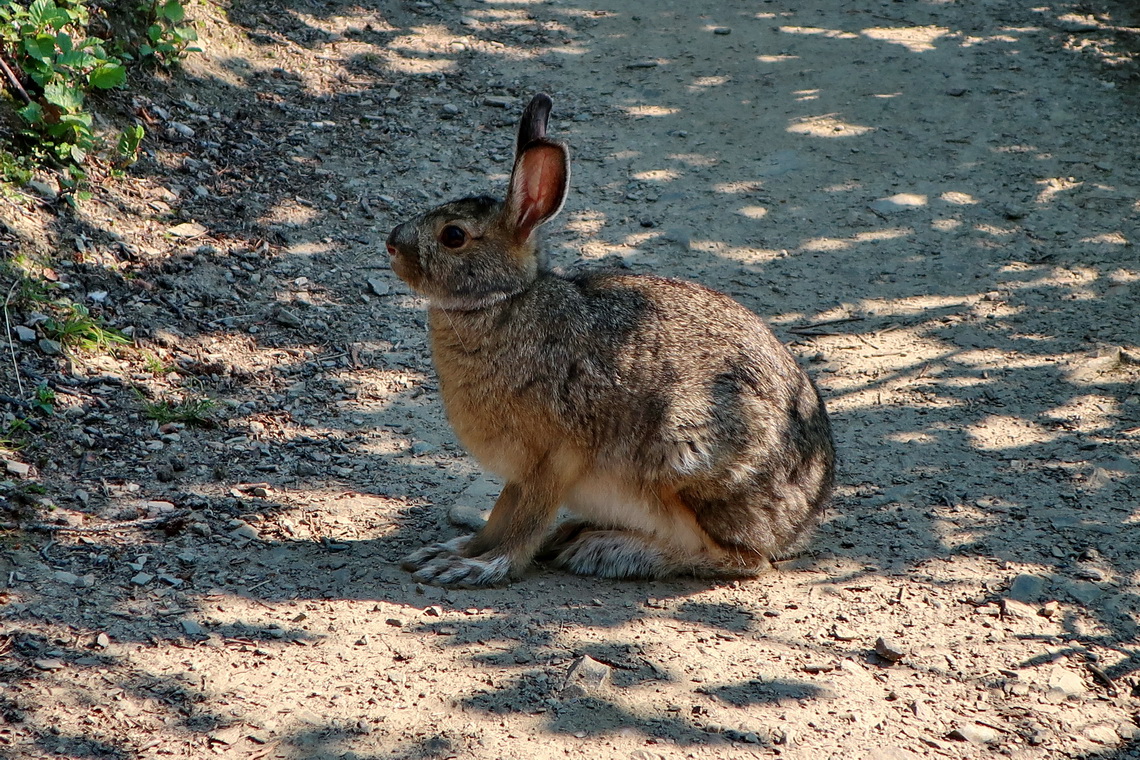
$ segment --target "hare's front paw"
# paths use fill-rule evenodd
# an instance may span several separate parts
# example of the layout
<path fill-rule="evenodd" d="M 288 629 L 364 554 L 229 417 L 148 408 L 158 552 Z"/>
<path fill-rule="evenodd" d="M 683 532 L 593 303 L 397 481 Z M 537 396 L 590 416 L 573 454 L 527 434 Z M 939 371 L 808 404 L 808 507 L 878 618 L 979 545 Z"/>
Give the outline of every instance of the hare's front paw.
<path fill-rule="evenodd" d="M 508 578 L 511 568 L 510 560 L 506 556 L 468 558 L 453 554 L 438 557 L 423 564 L 413 575 L 414 580 L 439 585 L 471 588 L 493 586 L 503 582 Z"/>
<path fill-rule="evenodd" d="M 446 557 L 460 554 L 473 537 L 469 535 L 457 537 L 446 542 L 433 544 L 422 548 L 412 553 L 402 561 L 401 565 L 405 570 L 418 571 L 437 558 Z"/>

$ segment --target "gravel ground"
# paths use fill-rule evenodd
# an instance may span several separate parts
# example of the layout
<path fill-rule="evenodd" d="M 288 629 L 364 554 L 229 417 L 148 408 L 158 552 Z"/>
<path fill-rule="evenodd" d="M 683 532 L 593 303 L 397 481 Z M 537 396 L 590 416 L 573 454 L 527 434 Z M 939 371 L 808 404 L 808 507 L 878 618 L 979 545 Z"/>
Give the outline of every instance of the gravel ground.
<path fill-rule="evenodd" d="M 0 406 L 35 423 L 23 448 L 7 447 L 0 496 L 0 755 L 16 758 L 766 758 L 1140 758 L 1140 256 L 1140 128 L 1136 57 L 1140 20 L 1127 3 L 814 1 L 603 2 L 233 2 L 191 5 L 204 48 L 176 76 L 106 104 L 106 118 L 147 121 L 146 155 L 127 177 L 103 183 L 75 211 L 56 200 L 49 181 L 1 200 L 0 246 L 135 340 L 131 348 L 57 353 L 32 302 L 10 302 Z M 393 225 L 445 198 L 505 188 L 516 118 L 537 90 L 555 98 L 551 132 L 572 145 L 572 195 L 546 243 L 556 265 L 600 262 L 699 281 L 727 292 L 766 318 L 818 380 L 833 416 L 842 463 L 835 504 L 808 553 L 755 581 L 604 582 L 538 569 L 504 589 L 448 590 L 417 585 L 397 564 L 412 549 L 468 531 L 498 491 L 455 441 L 442 413 L 425 340 L 425 306 L 390 272 L 381 242 Z M 21 403 L 41 381 L 55 389 L 55 416 L 38 415 Z"/>

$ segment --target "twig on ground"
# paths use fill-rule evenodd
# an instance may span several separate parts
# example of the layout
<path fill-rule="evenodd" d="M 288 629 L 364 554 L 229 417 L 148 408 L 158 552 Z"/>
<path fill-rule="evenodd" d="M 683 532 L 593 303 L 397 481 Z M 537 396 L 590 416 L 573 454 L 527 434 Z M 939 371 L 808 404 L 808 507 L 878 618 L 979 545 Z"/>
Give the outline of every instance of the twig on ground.
<path fill-rule="evenodd" d="M 3 71 L 11 89 L 22 101 L 26 106 L 32 102 L 30 97 L 11 68 L 1 55 L 0 57 L 0 67 Z"/>
<path fill-rule="evenodd" d="M 6 336 L 15 379 L 17 384 L 18 392 L 20 397 L 24 397 L 24 391 L 17 361 L 11 326 L 9 307 L 13 294 L 20 280 L 17 280 L 12 283 L 5 300 L 3 308 Z"/>

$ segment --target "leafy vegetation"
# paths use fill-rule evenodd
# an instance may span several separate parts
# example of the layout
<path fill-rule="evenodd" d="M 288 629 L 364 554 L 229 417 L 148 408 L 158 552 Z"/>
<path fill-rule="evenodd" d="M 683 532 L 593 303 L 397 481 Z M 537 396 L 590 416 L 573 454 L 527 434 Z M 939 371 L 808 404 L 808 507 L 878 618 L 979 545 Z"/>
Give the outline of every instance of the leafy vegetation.
<path fill-rule="evenodd" d="M 169 399 L 162 399 L 155 401 L 144 401 L 144 413 L 147 418 L 162 424 L 177 422 L 193 426 L 208 427 L 214 425 L 215 421 L 212 415 L 217 405 L 212 399 L 201 397 L 191 397 L 178 401 L 173 401 Z"/>
<path fill-rule="evenodd" d="M 131 344 L 130 338 L 115 329 L 106 326 L 101 318 L 93 317 L 85 306 L 63 301 L 54 302 L 55 314 L 44 321 L 44 331 L 51 338 L 57 341 L 65 348 L 89 351 L 112 348 L 117 345 Z"/>
<path fill-rule="evenodd" d="M 47 164 L 61 169 L 64 191 L 75 191 L 86 176 L 85 165 L 109 152 L 113 166 L 123 167 L 136 161 L 145 132 L 141 124 L 132 125 L 109 144 L 97 135 L 87 96 L 97 91 L 124 87 L 131 62 L 172 66 L 196 48 L 191 45 L 197 38 L 193 28 L 186 23 L 183 0 L 149 0 L 136 8 L 132 22 L 146 32 L 119 36 L 104 30 L 101 37 L 92 31 L 113 29 L 106 11 L 92 0 L 35 0 L 30 3 L 6 0 L 0 3 L 0 60 L 5 88 L 20 105 L 16 109 L 23 126 L 20 132 L 24 144 L 0 150 L 0 174 L 5 180 L 27 182 L 34 167 Z"/>

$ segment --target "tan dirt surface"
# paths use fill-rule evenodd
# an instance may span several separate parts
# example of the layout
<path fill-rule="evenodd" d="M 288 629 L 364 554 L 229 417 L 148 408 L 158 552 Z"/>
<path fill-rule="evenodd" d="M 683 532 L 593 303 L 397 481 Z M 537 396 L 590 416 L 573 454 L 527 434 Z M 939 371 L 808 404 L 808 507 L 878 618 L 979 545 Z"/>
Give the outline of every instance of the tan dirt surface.
<path fill-rule="evenodd" d="M 3 197 L 0 247 L 42 269 L 47 255 L 64 292 L 135 337 L 135 348 L 51 357 L 13 331 L 43 329 L 32 309 L 10 309 L 0 393 L 25 401 L 39 381 L 56 387 L 55 417 L 36 416 L 10 399 L 3 408 L 40 426 L 23 449 L 5 448 L 0 583 L 0 756 L 15 758 L 521 758 L 1140 758 L 1140 254 L 1140 115 L 1135 58 L 1140 20 L 1130 3 L 781 0 L 709 2 L 465 0 L 379 3 L 235 0 L 188 5 L 204 47 L 175 75 L 107 104 L 109 120 L 147 119 L 146 156 L 126 177 L 103 184 L 77 209 L 26 193 Z M 833 416 L 842 464 L 835 503 L 807 555 L 745 582 L 615 582 L 537 569 L 504 589 L 447 590 L 417 585 L 397 563 L 414 548 L 466 532 L 498 490 L 456 443 L 442 413 L 425 341 L 425 306 L 390 272 L 382 240 L 395 224 L 449 197 L 504 189 L 518 113 L 537 90 L 555 98 L 551 133 L 573 148 L 572 196 L 546 243 L 554 265 L 594 261 L 699 281 L 727 292 L 766 318 L 818 380 Z M 212 398 L 207 425 L 149 420 L 146 403 Z"/>

